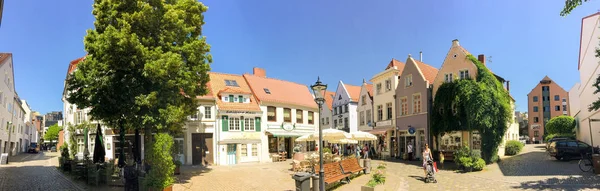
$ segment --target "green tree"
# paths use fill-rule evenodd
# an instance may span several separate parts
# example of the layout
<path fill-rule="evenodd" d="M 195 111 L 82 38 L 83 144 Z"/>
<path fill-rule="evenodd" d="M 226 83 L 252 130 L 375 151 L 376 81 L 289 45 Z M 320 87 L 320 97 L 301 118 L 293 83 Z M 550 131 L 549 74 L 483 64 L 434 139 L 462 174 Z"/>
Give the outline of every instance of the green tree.
<path fill-rule="evenodd" d="M 145 152 L 152 149 L 152 133 L 161 132 L 180 132 L 188 115 L 193 114 L 197 107 L 196 97 L 207 93 L 205 84 L 209 81 L 208 73 L 212 59 L 209 53 L 210 47 L 201 33 L 204 22 L 203 14 L 208 8 L 196 0 L 95 0 L 92 13 L 95 17 L 94 28 L 87 31 L 84 41 L 87 56 L 67 79 L 68 102 L 74 103 L 80 108 L 91 108 L 89 114 L 93 119 L 98 120 L 113 128 L 119 127 L 123 133 L 126 128 L 144 129 Z M 153 165 L 149 158 L 146 163 Z"/>
<path fill-rule="evenodd" d="M 575 125 L 575 120 L 573 117 L 569 116 L 558 116 L 549 120 L 549 121 L 545 126 L 546 132 L 549 134 L 574 134 Z"/>
<path fill-rule="evenodd" d="M 60 126 L 57 125 L 59 124 L 55 124 L 51 126 L 50 126 L 46 132 L 44 136 L 45 141 L 46 140 L 49 140 L 50 142 L 58 140 L 59 132 L 63 128 Z"/>
<path fill-rule="evenodd" d="M 566 16 L 570 14 L 572 10 L 579 6 L 584 2 L 588 2 L 590 0 L 566 0 L 563 9 L 560 13 L 561 16 Z M 599 98 L 591 104 L 588 108 L 588 111 L 592 111 L 600 109 L 600 98 Z M 596 79 L 596 80 L 592 86 L 597 89 L 594 92 L 594 94 L 600 93 L 600 74 Z M 600 49 L 596 47 L 596 54 L 595 56 L 600 58 Z"/>
<path fill-rule="evenodd" d="M 512 122 L 512 115 L 511 100 L 510 96 L 498 79 L 480 62 L 470 54 L 466 57 L 477 66 L 477 75 L 476 79 L 464 79 L 442 84 L 438 89 L 436 94 L 432 111 L 432 135 L 439 136 L 447 132 L 456 131 L 470 131 L 475 130 L 479 131 L 482 137 L 482 158 L 489 163 L 494 162 L 497 156 L 498 148 L 507 129 L 510 122 Z"/>

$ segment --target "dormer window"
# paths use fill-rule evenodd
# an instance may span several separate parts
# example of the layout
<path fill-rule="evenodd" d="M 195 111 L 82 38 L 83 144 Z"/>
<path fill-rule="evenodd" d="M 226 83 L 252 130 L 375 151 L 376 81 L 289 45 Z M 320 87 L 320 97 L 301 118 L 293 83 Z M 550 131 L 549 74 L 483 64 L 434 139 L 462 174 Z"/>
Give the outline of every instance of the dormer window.
<path fill-rule="evenodd" d="M 406 76 L 405 79 L 405 87 L 411 87 L 413 83 L 412 82 L 412 75 L 410 74 Z"/>
<path fill-rule="evenodd" d="M 238 86 L 240 85 L 238 85 L 236 80 L 225 80 L 226 86 L 240 87 Z"/>
<path fill-rule="evenodd" d="M 264 88 L 265 93 L 267 94 L 271 94 L 270 90 L 268 88 Z"/>

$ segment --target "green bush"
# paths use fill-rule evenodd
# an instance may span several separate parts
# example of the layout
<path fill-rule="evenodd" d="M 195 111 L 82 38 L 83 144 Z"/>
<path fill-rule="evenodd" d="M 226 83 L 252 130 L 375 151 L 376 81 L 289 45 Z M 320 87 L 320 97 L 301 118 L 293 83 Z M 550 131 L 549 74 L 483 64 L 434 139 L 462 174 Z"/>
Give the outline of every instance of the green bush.
<path fill-rule="evenodd" d="M 460 157 L 459 159 L 458 157 L 459 166 L 461 166 L 467 168 L 472 167 L 473 165 L 473 159 L 470 157 Z"/>
<path fill-rule="evenodd" d="M 524 145 L 520 142 L 516 140 L 509 140 L 511 141 L 507 141 L 505 149 L 505 154 L 508 155 L 515 155 L 519 153 L 522 149 Z"/>
<path fill-rule="evenodd" d="M 60 150 L 62 159 L 68 159 L 69 157 L 69 153 L 68 144 L 66 142 L 58 149 Z"/>
<path fill-rule="evenodd" d="M 152 166 L 145 178 L 145 185 L 148 187 L 162 190 L 167 187 L 172 185 L 174 181 L 173 177 L 175 166 L 173 163 L 173 159 L 171 155 L 171 148 L 173 144 L 173 138 L 169 134 L 163 133 L 159 133 L 154 135 L 155 141 L 147 152 L 148 154 L 146 160 Z"/>
<path fill-rule="evenodd" d="M 456 158 L 469 157 L 471 156 L 471 152 L 469 148 L 470 147 L 464 146 L 454 151 L 453 155 L 455 159 Z"/>
<path fill-rule="evenodd" d="M 330 148 L 323 148 L 323 153 L 330 153 L 331 155 L 332 152 Z"/>
<path fill-rule="evenodd" d="M 484 170 L 483 169 L 486 165 L 485 161 L 481 158 L 478 158 L 473 164 L 473 170 L 478 171 Z"/>

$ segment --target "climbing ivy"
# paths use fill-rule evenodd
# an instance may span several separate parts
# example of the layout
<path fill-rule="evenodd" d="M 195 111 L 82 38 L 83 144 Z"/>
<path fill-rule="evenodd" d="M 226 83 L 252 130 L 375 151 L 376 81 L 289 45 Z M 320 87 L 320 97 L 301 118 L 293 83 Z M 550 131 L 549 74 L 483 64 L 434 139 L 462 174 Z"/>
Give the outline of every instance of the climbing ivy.
<path fill-rule="evenodd" d="M 469 131 L 476 130 L 480 132 L 482 140 L 482 157 L 486 162 L 491 163 L 496 158 L 499 146 L 511 120 L 511 100 L 510 96 L 498 79 L 481 63 L 471 54 L 466 57 L 475 64 L 477 68 L 477 75 L 476 79 L 464 79 L 442 84 L 438 89 L 435 98 L 432 113 L 431 131 L 434 136 L 443 136 L 444 133 L 454 131 Z"/>

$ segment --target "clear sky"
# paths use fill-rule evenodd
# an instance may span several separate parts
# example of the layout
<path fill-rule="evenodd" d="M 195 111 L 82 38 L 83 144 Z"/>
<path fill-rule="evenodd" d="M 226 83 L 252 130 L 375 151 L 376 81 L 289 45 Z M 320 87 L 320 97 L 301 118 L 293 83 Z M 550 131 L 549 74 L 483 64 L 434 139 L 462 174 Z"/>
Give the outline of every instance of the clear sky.
<path fill-rule="evenodd" d="M 527 94 L 546 74 L 568 91 L 579 79 L 577 67 L 581 18 L 594 13 L 600 9 L 600 1 L 587 2 L 567 17 L 558 16 L 565 1 L 534 0 L 530 1 L 515 0 L 493 1 L 470 0 L 450 1 L 435 1 L 431 0 L 415 1 L 386 0 L 368 1 L 342 0 L 305 0 L 301 1 L 283 0 L 208 0 L 203 2 L 210 8 L 205 16 L 204 34 L 211 45 L 214 61 L 212 71 L 238 74 L 251 73 L 254 66 L 265 68 L 268 76 L 305 84 L 314 84 L 318 75 L 334 91 L 340 79 L 348 84 L 361 85 L 363 77 L 368 80 L 375 74 L 382 71 L 392 58 L 405 61 L 409 53 L 418 58 L 419 51 L 423 51 L 423 61 L 439 68 L 454 39 L 459 39 L 462 46 L 474 54 L 483 54 L 493 57 L 488 65 L 493 72 L 511 81 L 511 93 L 517 101 L 518 110 L 525 111 Z M 0 28 L 0 52 L 12 52 L 14 57 L 16 90 L 21 98 L 27 100 L 33 109 L 43 113 L 63 109 L 61 98 L 69 61 L 85 55 L 83 41 L 86 30 L 93 27 L 92 0 L 33 1 L 11 0 L 5 2 L 3 19 Z"/>

